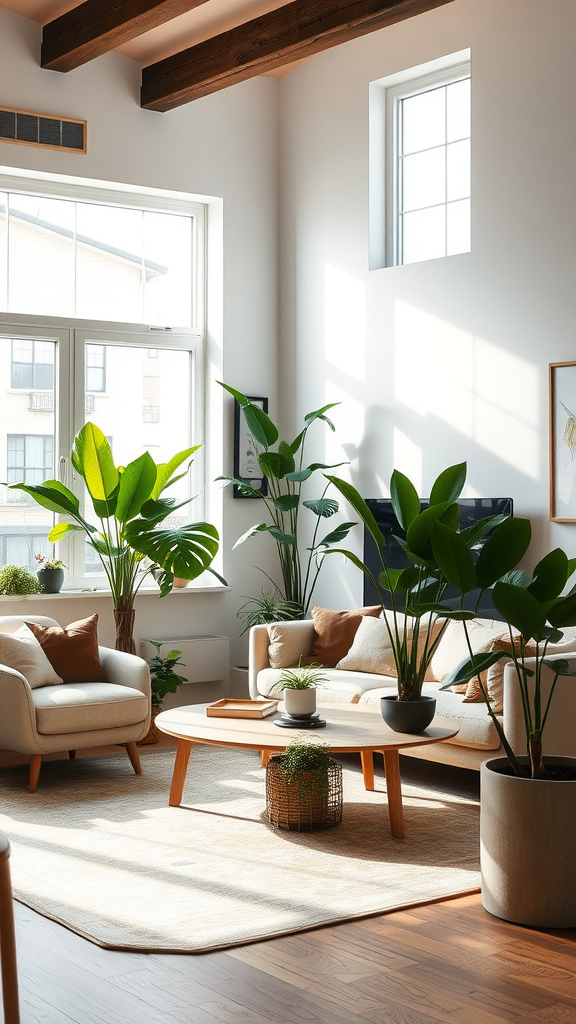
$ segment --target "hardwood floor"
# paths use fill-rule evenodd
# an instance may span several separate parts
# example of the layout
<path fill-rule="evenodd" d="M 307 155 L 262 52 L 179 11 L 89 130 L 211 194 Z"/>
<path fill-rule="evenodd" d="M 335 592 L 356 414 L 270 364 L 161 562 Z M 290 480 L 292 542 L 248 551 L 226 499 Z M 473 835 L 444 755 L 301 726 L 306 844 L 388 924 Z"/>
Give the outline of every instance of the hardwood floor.
<path fill-rule="evenodd" d="M 576 931 L 537 931 L 498 921 L 484 911 L 477 895 L 221 951 L 193 956 L 121 953 L 102 949 L 19 904 L 15 905 L 23 1024 L 356 1024 L 504 1024 L 576 1024 Z M 403 777 L 417 777 L 425 771 L 428 782 L 473 794 L 477 788 L 477 773 L 463 773 L 404 759 Z"/>

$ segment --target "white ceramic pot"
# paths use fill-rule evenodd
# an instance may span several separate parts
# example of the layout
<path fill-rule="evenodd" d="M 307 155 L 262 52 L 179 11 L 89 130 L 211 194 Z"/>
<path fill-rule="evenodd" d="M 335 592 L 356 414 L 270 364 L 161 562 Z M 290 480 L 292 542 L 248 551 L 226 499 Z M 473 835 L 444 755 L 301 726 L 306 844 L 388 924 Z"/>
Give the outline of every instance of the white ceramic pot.
<path fill-rule="evenodd" d="M 482 900 L 484 908 L 495 916 L 514 923 L 541 928 L 575 928 L 576 922 L 576 781 L 556 781 L 522 778 L 501 774 L 497 768 L 508 763 L 506 758 L 497 758 L 483 764 L 481 770 L 481 854 Z M 576 766 L 576 758 L 550 757 L 544 760 L 549 764 L 570 764 Z M 528 759 L 521 757 L 520 761 L 525 764 Z"/>
<path fill-rule="evenodd" d="M 310 687 L 305 689 L 283 689 L 282 694 L 286 713 L 296 716 L 308 717 L 316 712 L 316 687 Z"/>

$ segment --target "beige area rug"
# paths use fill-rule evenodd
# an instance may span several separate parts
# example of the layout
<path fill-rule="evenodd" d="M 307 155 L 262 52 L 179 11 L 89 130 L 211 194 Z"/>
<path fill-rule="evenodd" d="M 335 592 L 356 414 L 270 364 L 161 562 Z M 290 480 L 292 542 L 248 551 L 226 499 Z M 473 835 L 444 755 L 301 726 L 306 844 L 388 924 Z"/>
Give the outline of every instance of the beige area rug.
<path fill-rule="evenodd" d="M 127 756 L 105 756 L 44 764 L 37 794 L 27 793 L 27 766 L 0 771 L 0 826 L 12 843 L 11 869 L 15 896 L 21 902 L 100 945 L 115 949 L 191 953 L 226 947 L 477 890 L 478 806 L 475 802 L 403 784 L 407 839 L 395 840 L 390 836 L 384 782 L 378 780 L 379 792 L 367 793 L 351 757 L 344 771 L 344 813 L 341 825 L 311 834 L 279 831 L 268 824 L 265 811 L 264 771 L 255 752 L 196 746 L 192 753 L 183 800 L 185 807 L 167 807 L 175 751 L 149 752 L 142 757 L 143 775 L 133 775 Z"/>

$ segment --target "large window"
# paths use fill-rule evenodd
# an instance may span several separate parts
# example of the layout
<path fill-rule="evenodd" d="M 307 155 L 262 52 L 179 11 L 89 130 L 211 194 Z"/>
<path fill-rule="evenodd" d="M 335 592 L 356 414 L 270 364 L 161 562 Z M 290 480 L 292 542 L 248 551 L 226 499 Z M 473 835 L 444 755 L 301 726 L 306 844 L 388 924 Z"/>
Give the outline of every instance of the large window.
<path fill-rule="evenodd" d="M 4 187 L 0 178 L 0 481 L 36 484 L 52 476 L 78 492 L 89 522 L 94 514 L 69 461 L 73 437 L 87 419 L 97 424 L 112 441 L 115 461 L 122 466 L 148 449 L 158 463 L 205 437 L 201 364 L 203 349 L 203 207 L 170 199 L 167 209 L 146 207 L 143 196 L 110 199 L 81 189 L 78 198 Z M 33 565 L 33 553 L 47 550 L 46 537 L 55 517 L 19 491 L 0 486 L 0 559 Z M 86 548 L 82 534 L 62 543 L 59 555 L 68 565 L 68 585 L 82 587 L 99 575 L 102 568 Z M 202 458 L 195 460 L 193 479 L 180 480 L 171 493 L 178 500 L 203 490 Z M 202 517 L 201 499 L 191 511 L 184 506 L 177 521 Z"/>

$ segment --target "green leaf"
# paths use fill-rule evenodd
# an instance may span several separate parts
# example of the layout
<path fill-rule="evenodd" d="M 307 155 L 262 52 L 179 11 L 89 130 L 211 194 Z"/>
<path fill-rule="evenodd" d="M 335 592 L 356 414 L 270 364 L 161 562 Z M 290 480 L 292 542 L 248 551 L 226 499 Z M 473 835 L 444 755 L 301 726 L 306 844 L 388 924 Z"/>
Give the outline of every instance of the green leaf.
<path fill-rule="evenodd" d="M 431 540 L 432 529 L 444 512 L 450 507 L 449 503 L 441 503 L 430 507 L 419 513 L 413 520 L 406 534 L 406 541 L 409 548 L 422 559 L 431 560 L 433 554 Z"/>
<path fill-rule="evenodd" d="M 304 501 L 303 505 L 311 510 L 319 517 L 329 518 L 339 511 L 339 504 L 336 500 L 329 498 L 321 498 L 316 500 Z"/>
<path fill-rule="evenodd" d="M 286 473 L 286 479 L 290 481 L 300 483 L 305 481 L 311 476 L 313 471 L 310 467 L 299 471 Z"/>
<path fill-rule="evenodd" d="M 215 478 L 215 482 L 224 481 L 226 485 L 232 484 L 238 487 L 242 493 L 248 496 L 262 498 L 263 496 L 261 492 L 257 490 L 251 485 L 241 479 L 232 477 L 218 476 L 220 477 Z"/>
<path fill-rule="evenodd" d="M 184 450 L 176 454 L 166 463 L 158 464 L 156 480 L 150 496 L 153 499 L 157 498 L 163 490 L 175 482 L 173 475 L 176 470 L 197 451 L 203 446 L 201 445 L 195 445 Z M 187 466 L 186 472 L 182 474 L 176 479 L 180 479 L 185 476 L 188 470 Z"/>
<path fill-rule="evenodd" d="M 304 419 L 308 428 L 317 418 L 324 420 L 330 427 L 333 431 L 335 429 L 333 423 L 324 415 L 328 410 L 342 403 L 336 402 L 328 404 L 317 410 L 309 413 L 305 415 Z"/>
<path fill-rule="evenodd" d="M 266 448 L 275 443 L 278 438 L 278 430 L 266 412 L 265 412 L 257 405 L 250 403 L 242 408 L 248 430 L 252 433 L 256 441 Z"/>
<path fill-rule="evenodd" d="M 177 504 L 174 498 L 159 498 L 154 500 L 150 499 L 143 504 L 140 511 L 140 515 L 144 519 L 152 526 L 157 524 L 178 509 L 188 504 L 193 499 L 189 498 Z"/>
<path fill-rule="evenodd" d="M 84 532 L 84 528 L 78 525 L 61 522 L 55 525 L 50 531 L 48 535 L 48 540 L 50 544 L 55 544 L 57 543 L 70 533 L 79 531 Z"/>
<path fill-rule="evenodd" d="M 559 547 L 550 552 L 536 565 L 533 575 L 533 580 L 527 589 L 540 603 L 553 600 L 560 595 L 568 579 L 568 559 L 565 553 Z"/>
<path fill-rule="evenodd" d="M 147 450 L 139 457 L 128 465 L 121 475 L 115 514 L 116 518 L 122 523 L 128 522 L 139 514 L 143 504 L 149 499 L 157 479 L 157 466 Z"/>
<path fill-rule="evenodd" d="M 326 554 L 339 554 L 343 555 L 348 559 L 368 577 L 372 578 L 372 575 L 367 565 L 354 553 L 346 549 L 332 548 L 326 551 Z"/>
<path fill-rule="evenodd" d="M 260 466 L 266 477 L 273 479 L 283 479 L 287 473 L 291 471 L 290 467 L 294 465 L 293 459 L 289 460 L 280 454 L 275 452 L 264 452 L 259 455 L 258 460 Z"/>
<path fill-rule="evenodd" d="M 485 671 L 504 658 L 510 660 L 512 659 L 512 655 L 504 651 L 493 651 L 475 654 L 472 659 L 468 659 L 455 668 L 451 674 L 444 680 L 443 685 L 438 689 L 445 690 L 456 685 L 460 685 L 466 683 L 472 678 Z"/>
<path fill-rule="evenodd" d="M 384 536 L 379 527 L 373 514 L 364 500 L 360 495 L 353 485 L 339 478 L 324 474 L 326 479 L 328 479 L 352 506 L 361 519 L 373 538 L 379 549 L 383 548 L 386 542 Z"/>
<path fill-rule="evenodd" d="M 412 523 L 420 511 L 420 504 L 417 492 L 409 479 L 397 469 L 393 471 L 390 482 L 390 492 L 393 509 L 400 526 L 407 532 Z"/>
<path fill-rule="evenodd" d="M 476 585 L 476 571 L 470 550 L 465 540 L 457 533 L 437 521 L 432 528 L 432 545 L 434 556 L 447 579 L 461 594 L 469 593 Z"/>
<path fill-rule="evenodd" d="M 250 401 L 247 397 L 240 392 L 230 386 L 218 381 L 217 383 L 221 386 L 238 401 L 241 406 L 247 406 Z"/>
<path fill-rule="evenodd" d="M 351 528 L 358 524 L 351 522 L 347 522 L 341 524 L 323 538 L 315 547 L 324 547 L 335 543 L 339 543 L 347 537 Z M 316 549 L 307 549 L 311 551 Z"/>
<path fill-rule="evenodd" d="M 456 621 L 468 621 L 476 618 L 476 612 L 472 610 L 462 609 L 451 609 L 437 602 L 421 602 L 419 605 L 422 613 L 429 612 L 434 614 L 441 618 L 452 619 Z"/>
<path fill-rule="evenodd" d="M 458 504 L 450 504 L 446 510 L 441 515 L 438 519 L 438 522 L 441 523 L 447 527 L 453 532 L 459 532 L 460 518 L 460 510 Z"/>
<path fill-rule="evenodd" d="M 554 626 L 560 628 L 576 625 L 576 594 L 571 594 L 556 602 L 549 608 L 547 616 L 548 621 Z"/>
<path fill-rule="evenodd" d="M 248 530 L 237 540 L 233 546 L 233 550 L 250 538 L 260 532 L 265 532 L 268 530 L 268 526 L 264 522 L 253 526 Z"/>
<path fill-rule="evenodd" d="M 537 643 L 542 643 L 546 642 L 557 643 L 561 641 L 564 635 L 562 631 L 550 626 L 545 626 L 535 638 Z"/>
<path fill-rule="evenodd" d="M 488 533 L 510 517 L 503 514 L 501 515 L 495 515 L 486 517 L 478 523 L 461 531 L 461 535 L 466 541 L 470 549 L 483 537 Z"/>
<path fill-rule="evenodd" d="M 533 578 L 532 574 L 526 572 L 520 569 L 516 569 L 505 574 L 501 577 L 500 581 L 504 583 L 508 583 L 526 590 L 532 582 Z"/>
<path fill-rule="evenodd" d="M 503 576 L 514 568 L 526 552 L 531 540 L 531 525 L 529 520 L 509 517 L 496 528 L 481 549 L 476 565 L 478 585 L 483 589 L 492 585 Z"/>
<path fill-rule="evenodd" d="M 306 430 L 300 431 L 300 433 L 291 444 L 290 449 L 293 456 L 298 452 L 306 434 Z"/>
<path fill-rule="evenodd" d="M 278 451 L 280 455 L 284 457 L 291 467 L 288 472 L 295 472 L 295 464 L 292 451 L 290 445 L 283 441 L 281 441 L 278 447 Z"/>
<path fill-rule="evenodd" d="M 126 538 L 134 549 L 151 559 L 164 569 L 169 569 L 178 577 L 193 580 L 207 569 L 218 551 L 219 543 L 218 531 L 213 525 L 202 522 L 186 525 L 178 528 L 158 530 L 150 530 L 148 525 L 138 520 L 132 520 L 126 527 L 125 532 Z"/>
<path fill-rule="evenodd" d="M 278 543 L 295 547 L 297 543 L 296 535 L 286 533 L 274 526 L 268 526 L 268 531 Z"/>
<path fill-rule="evenodd" d="M 297 494 L 287 494 L 285 495 L 281 495 L 273 499 L 275 507 L 282 511 L 289 511 L 298 507 L 300 499 Z"/>
<path fill-rule="evenodd" d="M 430 497 L 430 505 L 446 502 L 452 503 L 456 502 L 462 491 L 466 479 L 467 465 L 465 462 L 450 467 L 443 471 L 437 478 L 431 490 Z"/>
<path fill-rule="evenodd" d="M 576 668 L 567 659 L 556 659 L 552 660 L 546 659 L 542 659 L 542 663 L 547 667 L 560 676 L 576 676 Z"/>
<path fill-rule="evenodd" d="M 85 482 L 91 497 L 96 500 L 105 501 L 112 495 L 118 485 L 119 479 L 118 471 L 114 463 L 110 446 L 107 439 L 99 427 L 88 421 L 81 429 L 74 439 L 74 447 L 77 459 L 78 470 Z"/>
<path fill-rule="evenodd" d="M 312 471 L 323 470 L 328 469 L 337 468 L 343 465 L 347 465 L 349 464 L 348 460 L 334 464 L 312 463 L 308 468 Z"/>
<path fill-rule="evenodd" d="M 399 580 L 405 570 L 392 568 L 387 568 L 387 570 L 380 573 L 379 578 L 379 582 L 382 588 L 388 592 L 393 593 L 398 589 L 399 584 Z"/>
<path fill-rule="evenodd" d="M 525 641 L 536 636 L 544 626 L 546 621 L 546 613 L 534 596 L 526 590 L 498 581 L 493 588 L 493 602 L 506 621 L 518 629 Z"/>
<path fill-rule="evenodd" d="M 9 485 L 9 489 L 19 489 L 31 495 L 38 504 L 51 511 L 61 514 L 66 514 L 79 517 L 79 500 L 71 491 L 58 481 L 54 480 L 47 480 L 43 484 L 37 485 L 15 484 Z"/>

